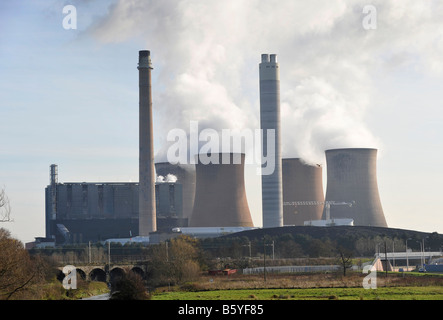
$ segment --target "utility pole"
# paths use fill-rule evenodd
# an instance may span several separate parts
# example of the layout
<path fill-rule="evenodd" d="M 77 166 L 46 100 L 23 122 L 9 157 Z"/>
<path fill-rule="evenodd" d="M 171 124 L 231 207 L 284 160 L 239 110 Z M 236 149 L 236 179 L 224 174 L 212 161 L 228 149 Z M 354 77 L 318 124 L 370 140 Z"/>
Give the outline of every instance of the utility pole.
<path fill-rule="evenodd" d="M 271 245 L 269 246 L 272 246 L 272 260 L 275 260 L 275 255 L 274 244 L 274 240 L 273 240 Z"/>
<path fill-rule="evenodd" d="M 393 260 L 393 271 L 395 271 L 395 240 L 394 238 L 392 244 L 393 248 L 392 246 Z"/>
<path fill-rule="evenodd" d="M 89 241 L 88 244 L 88 259 L 90 265 L 91 263 L 91 241 Z"/>
<path fill-rule="evenodd" d="M 385 253 L 385 267 L 386 265 L 385 275 L 387 278 L 388 274 L 388 262 L 389 262 L 387 258 L 387 249 L 386 240 L 384 241 Z"/>
<path fill-rule="evenodd" d="M 249 256 L 250 260 L 252 258 L 251 245 L 251 241 L 248 241 L 248 244 L 244 245 L 241 246 L 245 247 L 249 247 Z"/>
<path fill-rule="evenodd" d="M 263 238 L 263 250 L 264 250 L 263 255 L 264 259 L 263 257 L 264 263 L 264 280 L 266 283 L 266 249 L 265 238 Z"/>
<path fill-rule="evenodd" d="M 406 253 L 407 267 L 407 271 L 409 271 L 409 265 L 408 250 L 408 246 L 407 244 L 408 240 L 412 240 L 409 238 L 407 239 L 406 240 Z"/>

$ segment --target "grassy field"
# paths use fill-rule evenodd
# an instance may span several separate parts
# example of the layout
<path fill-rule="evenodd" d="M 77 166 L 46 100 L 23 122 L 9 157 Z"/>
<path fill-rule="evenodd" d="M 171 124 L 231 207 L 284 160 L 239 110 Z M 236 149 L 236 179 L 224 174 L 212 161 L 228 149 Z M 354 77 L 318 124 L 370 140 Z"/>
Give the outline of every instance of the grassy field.
<path fill-rule="evenodd" d="M 259 276 L 245 276 L 239 275 L 231 277 L 204 277 L 194 282 L 177 287 L 159 289 L 151 295 L 153 300 L 443 300 L 443 277 L 435 275 L 409 275 L 405 277 L 398 274 L 390 274 L 387 278 L 380 274 L 377 279 L 377 289 L 364 289 L 362 285 L 363 275 L 355 273 L 345 277 L 335 274 L 319 274 L 275 275 L 269 276 L 266 282 Z"/>
<path fill-rule="evenodd" d="M 251 289 L 221 290 L 192 292 L 165 292 L 156 294 L 152 296 L 152 300 L 281 300 L 344 300 L 443 300 L 443 287 L 439 286 L 433 286 L 429 287 L 399 287 L 370 289 L 358 288 L 314 288 L 292 289 Z"/>

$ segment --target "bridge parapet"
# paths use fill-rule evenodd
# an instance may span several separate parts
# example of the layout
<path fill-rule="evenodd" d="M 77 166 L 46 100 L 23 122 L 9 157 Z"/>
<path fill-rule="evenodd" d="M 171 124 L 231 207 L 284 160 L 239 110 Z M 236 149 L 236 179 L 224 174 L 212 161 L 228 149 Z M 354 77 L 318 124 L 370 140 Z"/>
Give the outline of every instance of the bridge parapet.
<path fill-rule="evenodd" d="M 77 276 L 87 281 L 96 281 L 109 282 L 129 272 L 134 272 L 138 274 L 144 279 L 147 272 L 147 268 L 146 264 L 134 263 L 128 263 L 126 264 L 111 264 L 110 267 L 106 264 L 96 264 L 78 265 L 74 265 L 77 272 Z M 59 270 L 58 279 L 61 280 L 64 278 L 63 269 L 65 267 L 58 267 L 57 269 Z"/>

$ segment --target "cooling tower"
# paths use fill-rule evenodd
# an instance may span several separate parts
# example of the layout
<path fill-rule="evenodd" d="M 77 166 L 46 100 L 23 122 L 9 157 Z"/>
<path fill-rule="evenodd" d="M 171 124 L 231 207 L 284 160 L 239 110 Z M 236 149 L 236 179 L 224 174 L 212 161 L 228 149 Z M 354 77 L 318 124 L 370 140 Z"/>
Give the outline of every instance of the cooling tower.
<path fill-rule="evenodd" d="M 326 150 L 327 176 L 327 180 L 326 201 L 342 201 L 347 202 L 356 201 L 351 207 L 343 205 L 337 206 L 331 205 L 330 210 L 331 219 L 338 218 L 349 218 L 354 219 L 354 224 L 362 226 L 372 226 L 387 227 L 379 195 L 376 172 L 376 166 L 377 150 L 364 148 L 351 148 L 347 149 L 340 149 Z M 325 219 L 325 213 L 323 213 L 323 219 Z"/>
<path fill-rule="evenodd" d="M 262 131 L 262 153 L 269 158 L 272 157 L 275 165 L 275 170 L 271 173 L 264 173 L 262 164 L 262 201 L 263 223 L 263 228 L 274 227 L 278 227 L 283 225 L 283 208 L 282 185 L 281 157 L 280 126 L 280 90 L 279 65 L 275 54 L 262 54 L 262 60 L 259 66 L 260 107 L 260 123 Z M 274 130 L 275 137 L 272 141 L 268 141 L 268 134 L 270 134 L 269 130 Z"/>
<path fill-rule="evenodd" d="M 303 226 L 305 221 L 316 220 L 320 220 L 322 215 L 324 198 L 322 174 L 322 167 L 319 165 L 310 165 L 297 158 L 282 159 L 283 202 L 306 201 L 317 201 L 319 205 L 301 205 L 299 206 L 287 205 L 283 207 L 283 211 L 284 225 L 292 225 Z"/>
<path fill-rule="evenodd" d="M 155 164 L 156 174 L 166 177 L 169 174 L 174 174 L 177 178 L 177 182 L 182 184 L 183 200 L 183 218 L 187 218 L 189 222 L 192 212 L 194 204 L 196 176 L 195 165 L 191 164 L 171 164 L 168 162 L 161 162 Z"/>
<path fill-rule="evenodd" d="M 189 226 L 192 227 L 253 227 L 253 223 L 250 212 L 247 200 L 244 179 L 244 168 L 245 154 L 225 153 L 220 153 L 210 155 L 219 159 L 218 164 L 214 163 L 203 164 L 207 162 L 202 161 L 202 154 L 199 155 L 196 164 L 196 185 L 194 207 Z M 239 156 L 240 160 L 238 164 L 234 163 L 235 156 Z"/>
<path fill-rule="evenodd" d="M 155 192 L 155 172 L 154 163 L 153 140 L 152 111 L 152 99 L 151 74 L 152 66 L 150 56 L 150 51 L 144 50 L 139 52 L 139 61 L 138 65 L 139 75 L 139 236 L 148 236 L 150 232 L 156 231 L 156 215 Z"/>

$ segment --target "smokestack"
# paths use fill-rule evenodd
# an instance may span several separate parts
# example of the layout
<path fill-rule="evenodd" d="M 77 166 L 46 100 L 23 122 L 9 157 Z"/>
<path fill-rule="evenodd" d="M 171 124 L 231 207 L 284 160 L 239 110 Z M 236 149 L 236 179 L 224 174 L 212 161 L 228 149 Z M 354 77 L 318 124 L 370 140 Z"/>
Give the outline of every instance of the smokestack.
<path fill-rule="evenodd" d="M 153 140 L 152 109 L 152 98 L 151 75 L 152 66 L 150 56 L 150 51 L 144 50 L 139 52 L 139 61 L 138 65 L 139 75 L 139 236 L 148 236 L 150 232 L 155 232 L 157 228 L 156 223 L 155 184 L 155 172 L 154 163 Z"/>
<path fill-rule="evenodd" d="M 316 220 L 320 220 L 322 215 L 324 198 L 322 174 L 322 167 L 319 165 L 311 165 L 304 163 L 300 158 L 288 158 L 282 160 L 283 199 L 284 202 L 305 201 L 317 201 L 319 205 L 311 205 L 295 206 L 289 205 L 283 207 L 283 211 L 284 225 L 292 225 L 303 226 L 305 221 Z"/>
<path fill-rule="evenodd" d="M 263 228 L 283 226 L 283 208 L 282 185 L 281 153 L 280 124 L 280 90 L 279 67 L 276 54 L 262 54 L 262 60 L 259 65 L 260 87 L 260 115 L 261 129 L 263 130 L 262 139 L 262 150 L 263 154 L 274 158 L 275 168 L 274 173 L 266 175 L 262 173 L 262 200 L 263 222 Z M 275 130 L 275 140 L 272 140 L 270 145 L 267 145 L 268 139 L 268 129 Z"/>
<path fill-rule="evenodd" d="M 172 164 L 168 162 L 161 162 L 155 164 L 156 174 L 161 175 L 166 177 L 169 174 L 174 174 L 177 178 L 177 182 L 182 185 L 183 203 L 183 218 L 190 220 L 192 213 L 194 204 L 195 190 L 196 179 L 195 164 Z"/>
<path fill-rule="evenodd" d="M 331 205 L 330 210 L 331 219 L 338 218 L 349 218 L 354 219 L 354 224 L 362 226 L 372 226 L 387 227 L 379 195 L 376 172 L 376 167 L 377 149 L 357 148 L 351 148 L 347 149 L 338 149 L 326 150 L 327 176 L 327 180 L 326 201 L 340 201 L 347 202 L 356 201 L 351 207 L 343 205 L 337 206 Z M 325 217 L 325 213 L 323 213 L 323 220 Z"/>
<path fill-rule="evenodd" d="M 55 164 L 51 164 L 50 167 L 50 185 L 51 205 L 51 220 L 55 220 L 56 219 L 57 207 L 57 194 L 58 174 L 58 166 Z"/>
<path fill-rule="evenodd" d="M 226 154 L 220 153 L 218 154 L 212 154 L 211 157 L 218 157 L 218 164 L 213 163 L 203 164 L 201 160 L 201 155 L 198 156 L 196 167 L 196 187 L 193 213 L 189 225 L 191 227 L 253 227 L 253 223 L 248 205 L 244 181 L 244 172 L 245 154 L 232 153 Z M 223 164 L 221 160 L 229 158 L 229 164 Z M 240 159 L 240 163 L 237 162 L 238 156 Z"/>

